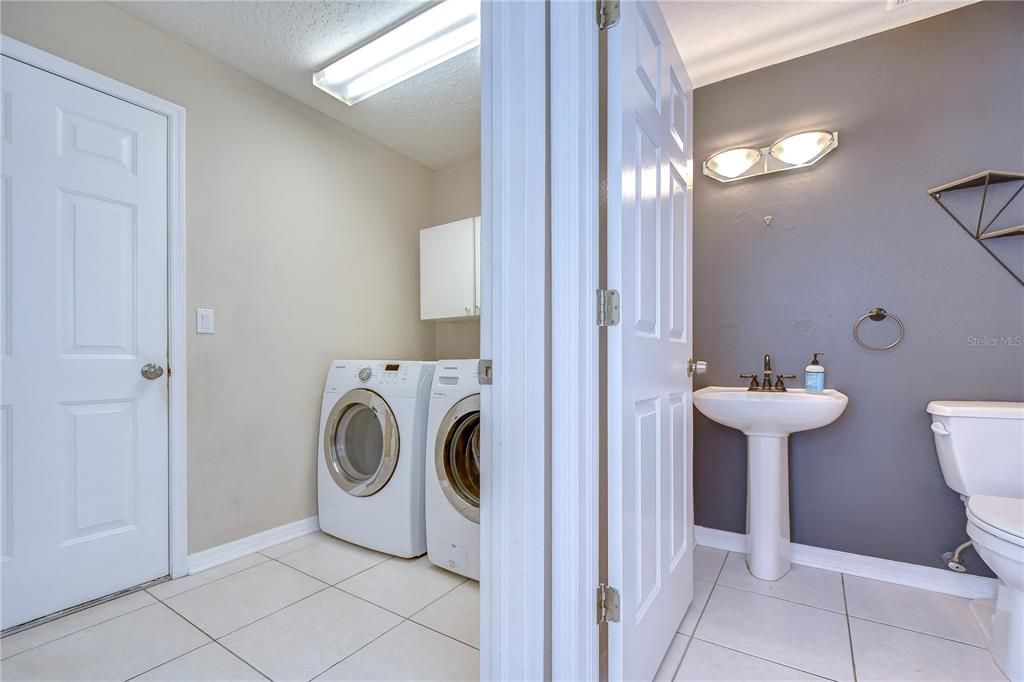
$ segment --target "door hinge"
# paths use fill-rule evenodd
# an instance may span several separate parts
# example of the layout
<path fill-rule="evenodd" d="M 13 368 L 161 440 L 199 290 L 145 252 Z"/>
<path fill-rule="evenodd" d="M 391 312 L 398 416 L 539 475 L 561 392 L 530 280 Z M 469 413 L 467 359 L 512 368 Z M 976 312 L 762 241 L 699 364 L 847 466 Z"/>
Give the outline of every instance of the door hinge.
<path fill-rule="evenodd" d="M 492 360 L 488 359 L 480 359 L 478 362 L 478 380 L 480 385 L 492 385 L 493 381 L 493 367 Z"/>
<path fill-rule="evenodd" d="M 602 583 L 597 587 L 597 624 L 605 624 L 611 622 L 619 622 L 620 618 L 620 595 L 618 590 L 606 584 Z"/>
<path fill-rule="evenodd" d="M 604 327 L 613 326 L 619 324 L 620 318 L 620 309 L 619 292 L 615 290 L 605 289 L 596 289 L 597 316 L 597 325 Z"/>
<path fill-rule="evenodd" d="M 600 30 L 605 30 L 612 27 L 618 23 L 620 18 L 620 5 L 619 0 L 597 0 L 597 23 Z"/>

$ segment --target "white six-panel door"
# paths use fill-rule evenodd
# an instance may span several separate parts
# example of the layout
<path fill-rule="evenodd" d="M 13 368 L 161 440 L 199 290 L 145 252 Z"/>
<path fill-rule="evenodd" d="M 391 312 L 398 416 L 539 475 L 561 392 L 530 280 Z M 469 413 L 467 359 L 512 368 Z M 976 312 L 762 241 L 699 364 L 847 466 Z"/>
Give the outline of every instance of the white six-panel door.
<path fill-rule="evenodd" d="M 167 118 L 4 56 L 2 74 L 2 275 L 0 435 L 2 587 L 2 626 L 6 628 L 168 574 L 168 412 L 167 375 L 149 380 L 140 371 L 148 363 L 167 368 Z"/>
<path fill-rule="evenodd" d="M 692 166 L 691 83 L 656 3 L 621 2 L 621 21 L 608 30 L 608 287 L 621 293 L 621 323 L 608 329 L 608 478 L 609 510 L 608 563 L 609 583 L 621 593 L 621 622 L 609 624 L 609 673 L 610 679 L 651 680 L 691 599 L 693 586 L 691 382 L 686 370 L 692 349 L 691 310 L 691 172 Z"/>

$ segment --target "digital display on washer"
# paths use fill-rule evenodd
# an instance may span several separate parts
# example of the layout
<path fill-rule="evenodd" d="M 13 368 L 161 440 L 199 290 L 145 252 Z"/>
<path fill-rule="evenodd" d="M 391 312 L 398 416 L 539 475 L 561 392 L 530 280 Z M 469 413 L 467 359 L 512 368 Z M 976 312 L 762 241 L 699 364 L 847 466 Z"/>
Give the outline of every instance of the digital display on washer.
<path fill-rule="evenodd" d="M 398 371 L 399 369 L 399 364 L 386 364 L 384 368 L 385 371 L 390 372 Z"/>

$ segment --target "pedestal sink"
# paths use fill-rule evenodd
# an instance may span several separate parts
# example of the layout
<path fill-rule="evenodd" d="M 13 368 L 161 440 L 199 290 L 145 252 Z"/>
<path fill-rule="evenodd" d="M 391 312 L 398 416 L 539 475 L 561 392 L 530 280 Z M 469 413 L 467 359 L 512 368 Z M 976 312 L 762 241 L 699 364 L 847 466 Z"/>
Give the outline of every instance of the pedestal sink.
<path fill-rule="evenodd" d="M 790 568 L 790 534 L 788 456 L 788 437 L 791 433 L 823 427 L 835 421 L 845 410 L 848 400 L 844 394 L 830 389 L 820 393 L 808 393 L 801 389 L 792 389 L 784 392 L 764 391 L 749 391 L 745 388 L 725 387 L 706 387 L 693 393 L 694 406 L 712 420 L 742 431 L 748 438 L 748 492 L 747 499 L 748 567 L 754 577 L 771 581 L 780 579 Z"/>

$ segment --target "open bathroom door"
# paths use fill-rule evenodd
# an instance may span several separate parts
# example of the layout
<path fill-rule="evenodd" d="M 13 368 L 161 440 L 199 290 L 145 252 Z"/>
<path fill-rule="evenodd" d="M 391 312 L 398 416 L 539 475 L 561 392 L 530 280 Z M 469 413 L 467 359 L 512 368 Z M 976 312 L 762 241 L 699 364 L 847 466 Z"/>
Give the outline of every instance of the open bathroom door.
<path fill-rule="evenodd" d="M 692 349 L 691 281 L 692 193 L 692 86 L 657 3 L 622 1 L 619 22 L 607 30 L 607 288 L 620 292 L 620 322 L 607 329 L 608 584 L 620 593 L 620 619 L 608 625 L 608 679 L 652 679 L 693 596 L 692 461 L 692 381 L 687 372 Z"/>

